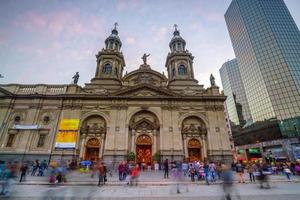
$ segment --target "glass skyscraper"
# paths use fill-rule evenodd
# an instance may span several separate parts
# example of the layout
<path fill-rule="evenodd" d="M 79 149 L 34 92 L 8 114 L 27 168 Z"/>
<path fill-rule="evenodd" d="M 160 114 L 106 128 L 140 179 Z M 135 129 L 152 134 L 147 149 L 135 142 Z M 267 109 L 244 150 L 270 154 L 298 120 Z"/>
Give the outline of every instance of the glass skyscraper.
<path fill-rule="evenodd" d="M 233 59 L 224 63 L 220 69 L 220 74 L 224 93 L 227 97 L 226 102 L 227 110 L 229 117 L 230 121 L 235 125 L 242 125 L 244 119 L 245 120 L 252 120 L 251 115 L 249 109 L 248 102 L 245 93 L 243 84 L 241 79 L 240 72 L 238 66 L 237 60 Z M 239 113 L 240 112 L 238 109 L 238 104 L 241 104 L 242 108 L 242 119 Z"/>
<path fill-rule="evenodd" d="M 288 118 L 295 117 L 300 115 L 300 33 L 298 28 L 288 10 L 283 0 L 233 0 L 225 14 L 225 18 L 240 71 L 241 78 L 245 89 L 251 115 L 254 121 L 259 121 L 275 117 L 281 120 Z"/>

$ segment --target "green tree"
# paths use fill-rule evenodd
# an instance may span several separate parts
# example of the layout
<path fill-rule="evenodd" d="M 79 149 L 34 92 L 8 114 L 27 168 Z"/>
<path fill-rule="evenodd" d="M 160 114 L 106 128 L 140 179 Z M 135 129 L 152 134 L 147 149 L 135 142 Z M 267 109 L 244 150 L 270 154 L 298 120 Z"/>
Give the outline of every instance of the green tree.
<path fill-rule="evenodd" d="M 127 156 L 127 159 L 130 161 L 134 161 L 136 156 L 134 152 L 129 152 Z"/>

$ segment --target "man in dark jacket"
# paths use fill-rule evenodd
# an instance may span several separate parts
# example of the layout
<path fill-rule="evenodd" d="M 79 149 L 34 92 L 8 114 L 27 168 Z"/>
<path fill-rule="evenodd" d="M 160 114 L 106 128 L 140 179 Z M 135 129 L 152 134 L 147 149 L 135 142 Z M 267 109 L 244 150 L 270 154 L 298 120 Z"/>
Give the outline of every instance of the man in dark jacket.
<path fill-rule="evenodd" d="M 28 168 L 27 164 L 23 163 L 20 169 L 21 173 L 20 181 L 18 182 L 23 182 L 21 181 L 25 180 L 26 175 Z"/>
<path fill-rule="evenodd" d="M 164 178 L 168 178 L 169 172 L 169 166 L 168 159 L 166 159 L 163 164 L 164 166 Z"/>

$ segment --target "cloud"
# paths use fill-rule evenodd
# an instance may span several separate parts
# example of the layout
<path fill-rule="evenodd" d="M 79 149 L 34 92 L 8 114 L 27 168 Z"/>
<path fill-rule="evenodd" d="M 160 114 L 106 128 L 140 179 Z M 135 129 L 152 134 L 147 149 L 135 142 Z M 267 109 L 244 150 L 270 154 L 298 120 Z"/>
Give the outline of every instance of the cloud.
<path fill-rule="evenodd" d="M 118 11 L 123 11 L 129 9 L 136 9 L 139 5 L 140 4 L 139 0 L 118 0 L 116 6 L 116 7 Z"/>
<path fill-rule="evenodd" d="M 41 13 L 34 11 L 28 11 L 22 14 L 16 19 L 14 23 L 16 27 L 21 27 L 29 31 L 46 34 L 51 37 L 61 37 L 59 36 L 70 37 L 84 35 L 98 35 L 103 34 L 103 25 L 104 27 L 103 19 L 99 16 L 80 13 L 76 8 L 72 10 L 64 11 L 54 11 L 46 13 Z"/>
<path fill-rule="evenodd" d="M 155 38 L 153 38 L 157 41 L 160 41 L 166 39 L 166 36 L 169 30 L 167 29 L 169 28 L 163 27 L 162 27 L 157 30 L 156 31 Z"/>
<path fill-rule="evenodd" d="M 125 40 L 126 44 L 130 45 L 134 45 L 136 43 L 136 39 L 134 37 L 128 36 Z"/>

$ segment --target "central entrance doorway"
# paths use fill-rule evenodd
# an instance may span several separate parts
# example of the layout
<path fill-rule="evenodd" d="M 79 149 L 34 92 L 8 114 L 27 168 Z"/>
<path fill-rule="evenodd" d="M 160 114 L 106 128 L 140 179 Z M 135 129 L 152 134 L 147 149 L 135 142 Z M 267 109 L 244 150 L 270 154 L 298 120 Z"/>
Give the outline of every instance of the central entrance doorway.
<path fill-rule="evenodd" d="M 201 145 L 199 141 L 200 140 L 194 139 L 190 139 L 188 142 L 188 151 L 189 161 L 191 162 L 195 161 L 199 161 L 201 160 L 202 162 L 201 153 Z"/>
<path fill-rule="evenodd" d="M 152 159 L 152 141 L 150 136 L 146 135 L 141 135 L 137 138 L 136 143 L 136 159 L 137 163 L 143 163 L 147 165 L 151 163 Z"/>
<path fill-rule="evenodd" d="M 89 139 L 87 143 L 86 148 L 85 160 L 89 160 L 94 162 L 98 161 L 99 157 L 100 147 L 100 143 L 99 139 L 95 138 L 90 138 L 92 139 Z"/>

